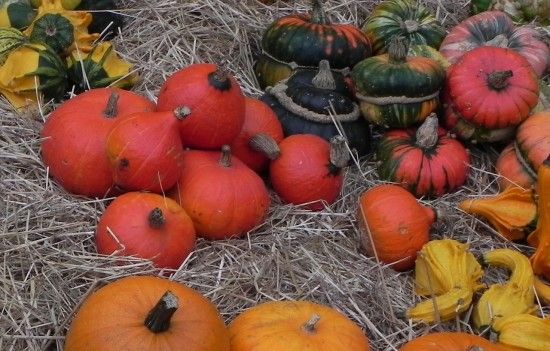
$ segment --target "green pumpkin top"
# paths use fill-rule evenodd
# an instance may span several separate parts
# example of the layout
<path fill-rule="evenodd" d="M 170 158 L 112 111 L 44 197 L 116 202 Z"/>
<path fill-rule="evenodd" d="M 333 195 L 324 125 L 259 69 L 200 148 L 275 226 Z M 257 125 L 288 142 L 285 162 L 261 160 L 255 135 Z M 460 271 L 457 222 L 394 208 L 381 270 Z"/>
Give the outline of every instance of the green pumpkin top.
<path fill-rule="evenodd" d="M 358 96 L 387 98 L 388 102 L 381 98 L 378 104 L 385 104 L 395 102 L 410 103 L 423 101 L 428 97 L 432 98 L 437 96 L 443 84 L 445 76 L 445 70 L 437 61 L 424 57 L 410 57 L 406 54 L 408 49 L 405 38 L 395 36 L 389 48 L 389 53 L 372 57 L 364 60 L 355 66 L 351 74 L 357 90 Z"/>
<path fill-rule="evenodd" d="M 351 68 L 359 61 L 371 55 L 371 46 L 370 42 L 360 29 L 350 24 L 331 24 L 322 7 L 320 0 L 313 0 L 313 9 L 311 14 L 292 14 L 275 20 L 266 30 L 262 39 L 262 48 L 264 53 L 278 61 L 289 64 L 293 63 L 298 66 L 305 67 L 317 67 L 318 63 L 324 59 L 328 60 L 333 69 Z"/>
<path fill-rule="evenodd" d="M 402 36 L 407 38 L 411 45 L 415 45 L 426 44 L 437 49 L 441 43 L 446 34 L 445 30 L 437 19 L 424 7 L 412 1 L 406 0 L 387 0 L 378 5 L 373 11 L 363 26 L 362 29 L 371 41 L 373 45 L 373 52 L 376 54 L 386 53 L 388 49 L 389 39 L 395 36 Z"/>

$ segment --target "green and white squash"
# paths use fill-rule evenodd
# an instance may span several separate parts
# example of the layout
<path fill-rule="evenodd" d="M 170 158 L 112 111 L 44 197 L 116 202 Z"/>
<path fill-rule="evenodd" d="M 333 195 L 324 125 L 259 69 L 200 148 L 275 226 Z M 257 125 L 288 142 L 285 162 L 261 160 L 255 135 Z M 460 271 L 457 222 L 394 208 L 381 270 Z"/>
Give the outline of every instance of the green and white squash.
<path fill-rule="evenodd" d="M 19 30 L 23 29 L 27 27 L 31 24 L 37 13 L 35 9 L 32 8 L 28 1 L 22 0 L 0 0 L 0 27 L 12 27 Z"/>
<path fill-rule="evenodd" d="M 14 28 L 0 28 L 0 66 L 4 63 L 11 52 L 16 49 L 28 42 L 27 38 L 18 30 Z"/>
<path fill-rule="evenodd" d="M 59 14 L 53 14 L 49 13 L 44 15 L 35 21 L 29 38 L 32 42 L 43 43 L 51 47 L 56 52 L 60 54 L 63 53 L 70 48 L 74 40 L 74 27 L 69 19 Z"/>

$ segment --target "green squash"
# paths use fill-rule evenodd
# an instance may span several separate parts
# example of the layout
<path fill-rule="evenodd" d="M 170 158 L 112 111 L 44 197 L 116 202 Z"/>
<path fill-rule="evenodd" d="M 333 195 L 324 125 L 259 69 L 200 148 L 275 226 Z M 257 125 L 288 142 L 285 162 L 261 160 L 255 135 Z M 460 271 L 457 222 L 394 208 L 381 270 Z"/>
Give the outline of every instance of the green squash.
<path fill-rule="evenodd" d="M 422 44 L 428 45 L 437 49 L 445 36 L 446 32 L 439 22 L 426 8 L 415 2 L 407 0 L 388 0 L 379 4 L 373 11 L 362 27 L 363 30 L 372 42 L 374 54 L 381 54 L 387 52 L 390 39 L 395 36 L 402 36 L 408 39 L 411 46 Z"/>
<path fill-rule="evenodd" d="M 432 47 L 427 45 L 422 44 L 420 45 L 411 45 L 408 51 L 407 56 L 411 56 L 426 57 L 432 59 L 436 61 L 446 70 L 451 64 L 439 51 Z"/>
<path fill-rule="evenodd" d="M 378 55 L 364 60 L 355 66 L 351 73 L 356 89 L 356 96 L 359 100 L 363 117 L 373 123 L 386 128 L 402 128 L 411 126 L 422 121 L 437 108 L 439 99 L 439 92 L 442 87 L 445 76 L 445 70 L 437 61 L 424 57 L 410 57 L 406 55 L 408 49 L 405 38 L 400 37 L 394 37 L 390 45 L 388 54 Z"/>
<path fill-rule="evenodd" d="M 1 2 L 0 9 L 0 27 L 12 27 L 21 30 L 29 26 L 37 15 L 37 12 L 30 5 L 27 1 L 20 0 L 16 1 L 7 1 Z"/>
<path fill-rule="evenodd" d="M 293 14 L 279 18 L 272 23 L 263 34 L 261 45 L 262 51 L 254 68 L 257 79 L 261 87 L 273 86 L 282 79 L 289 77 L 296 69 L 307 69 L 316 70 L 321 60 L 327 60 L 334 71 L 342 72 L 350 70 L 357 62 L 371 55 L 371 46 L 369 40 L 358 27 L 348 24 L 331 23 L 323 9 L 320 0 L 313 0 L 313 6 L 311 14 Z"/>
<path fill-rule="evenodd" d="M 35 21 L 29 39 L 30 37 L 31 42 L 43 43 L 51 47 L 56 53 L 64 53 L 72 44 L 74 40 L 74 27 L 68 19 L 59 14 L 46 14 Z"/>
<path fill-rule="evenodd" d="M 23 45 L 28 41 L 26 37 L 18 30 L 14 28 L 0 28 L 0 65 L 2 65 L 6 60 L 9 54 L 14 50 Z"/>
<path fill-rule="evenodd" d="M 359 155 L 366 155 L 370 150 L 370 129 L 368 123 L 360 116 L 359 107 L 353 100 L 348 84 L 342 75 L 331 71 L 327 60 L 322 60 L 318 70 L 298 70 L 288 79 L 279 83 L 274 87 L 266 88 L 266 94 L 260 98 L 270 106 L 277 116 L 282 125 L 285 136 L 297 134 L 313 134 L 321 137 L 329 141 L 341 131 L 347 138 L 350 148 L 356 150 Z M 340 130 L 336 127 L 335 122 L 339 124 Z"/>

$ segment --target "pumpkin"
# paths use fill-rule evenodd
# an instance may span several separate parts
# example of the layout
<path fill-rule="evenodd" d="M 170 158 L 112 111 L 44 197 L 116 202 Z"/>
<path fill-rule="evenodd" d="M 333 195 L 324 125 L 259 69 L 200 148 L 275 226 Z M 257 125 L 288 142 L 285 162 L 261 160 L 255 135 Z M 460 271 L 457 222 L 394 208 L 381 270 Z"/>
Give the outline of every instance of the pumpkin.
<path fill-rule="evenodd" d="M 516 138 L 517 148 L 519 152 L 518 157 L 524 158 L 520 161 L 527 163 L 529 167 L 533 170 L 534 175 L 542 164 L 548 157 L 550 153 L 550 110 L 537 113 L 530 116 L 517 128 Z"/>
<path fill-rule="evenodd" d="M 28 2 L 22 1 L 3 1 L 0 7 L 0 26 L 5 28 L 10 27 L 16 29 L 21 30 L 29 26 L 32 22 L 36 15 L 36 12 Z"/>
<path fill-rule="evenodd" d="M 509 187 L 515 186 L 527 189 L 531 188 L 536 183 L 536 174 L 525 161 L 522 156 L 518 154 L 517 144 L 515 142 L 508 145 L 503 149 L 496 162 L 495 167 L 496 171 L 499 176 L 497 180 L 501 188 L 505 189 Z M 522 157 L 521 161 L 519 157 Z"/>
<path fill-rule="evenodd" d="M 93 44 L 99 37 L 99 33 L 88 33 L 88 26 L 92 20 L 92 16 L 89 12 L 69 11 L 64 9 L 61 0 L 43 0 L 41 4 L 38 8 L 38 12 L 36 18 L 24 32 L 28 36 L 32 37 L 33 41 L 49 44 L 52 43 L 56 46 L 54 49 L 60 49 L 63 45 L 63 53 L 67 54 L 78 48 L 81 52 L 90 52 L 93 48 Z M 73 40 L 68 44 L 67 43 L 69 39 Z"/>
<path fill-rule="evenodd" d="M 506 188 L 500 193 L 493 196 L 482 198 L 467 199 L 460 202 L 458 207 L 467 213 L 477 215 L 486 218 L 499 234 L 508 240 L 517 240 L 524 239 L 527 233 L 532 230 L 531 226 L 536 221 L 537 213 L 537 207 L 533 192 L 516 186 L 511 186 Z"/>
<path fill-rule="evenodd" d="M 117 35 L 124 26 L 125 22 L 125 16 L 116 11 L 118 8 L 114 0 L 65 0 L 68 1 L 79 1 L 79 4 L 74 8 L 79 11 L 86 11 L 92 13 L 92 20 L 88 27 L 89 31 L 93 33 L 102 33 L 102 38 L 109 39 Z"/>
<path fill-rule="evenodd" d="M 244 235 L 262 222 L 267 214 L 270 203 L 269 194 L 262 179 L 252 170 L 236 158 L 231 158 L 230 146 L 223 146 L 221 151 L 208 151 L 190 150 L 185 152 L 181 165 L 182 173 L 175 188 L 169 195 L 181 205 L 192 219 L 198 236 L 213 240 L 239 237 Z"/>
<path fill-rule="evenodd" d="M 27 38 L 18 30 L 13 28 L 0 28 L 0 65 L 3 65 L 11 52 L 28 42 Z"/>
<path fill-rule="evenodd" d="M 537 104 L 539 91 L 538 80 L 528 62 L 520 55 L 509 49 L 493 47 L 480 47 L 468 52 L 462 56 L 460 60 L 448 70 L 447 85 L 449 95 L 456 113 L 465 120 L 475 125 L 490 129 L 499 129 L 516 126 L 526 119 L 533 107 Z"/>
<path fill-rule="evenodd" d="M 139 78 L 137 74 L 132 71 L 133 65 L 118 57 L 113 45 L 111 42 L 101 42 L 95 46 L 89 54 L 73 51 L 67 58 L 68 73 L 70 84 L 73 84 L 76 94 L 92 88 L 101 88 L 111 86 L 126 89 L 132 88 L 137 82 Z"/>
<path fill-rule="evenodd" d="M 264 33 L 261 42 L 262 52 L 254 66 L 254 71 L 261 88 L 264 89 L 268 86 L 273 86 L 280 81 L 287 78 L 298 68 L 305 68 L 316 69 L 321 60 L 327 60 L 332 68 L 341 72 L 351 69 L 358 62 L 371 55 L 371 46 L 370 42 L 360 29 L 353 25 L 332 23 L 325 13 L 320 0 L 312 0 L 313 7 L 311 14 L 292 14 L 277 19 L 271 23 Z"/>
<path fill-rule="evenodd" d="M 484 11 L 495 10 L 502 11 L 508 15 L 515 23 L 528 23 L 533 21 L 537 21 L 544 25 L 550 25 L 550 5 L 547 1 L 531 0 L 471 0 L 471 10 L 472 14 L 477 14 Z"/>
<path fill-rule="evenodd" d="M 550 63 L 550 48 L 540 39 L 540 35 L 532 28 L 526 26 L 516 27 L 512 21 L 504 12 L 496 11 L 487 11 L 468 18 L 453 28 L 445 38 L 441 44 L 440 49 L 441 54 L 445 57 L 453 64 L 457 62 L 466 53 L 478 47 L 487 46 L 504 48 L 508 48 L 522 55 L 530 64 L 538 76 L 542 76 Z M 488 54 L 488 51 L 483 54 Z"/>
<path fill-rule="evenodd" d="M 151 101 L 134 93 L 114 88 L 92 89 L 62 103 L 47 119 L 41 132 L 42 141 L 41 148 L 41 154 L 44 165 L 49 168 L 49 174 L 66 190 L 72 193 L 92 197 L 105 197 L 113 188 L 113 177 L 105 147 L 108 134 L 115 120 L 122 116 L 136 112 L 153 111 L 156 107 Z"/>
<path fill-rule="evenodd" d="M 185 345 L 185 349 L 191 351 L 230 351 L 229 333 L 216 307 L 205 297 L 196 291 L 180 283 L 153 276 L 134 276 L 123 278 L 108 284 L 88 296 L 79 308 L 67 333 L 64 347 L 64 351 L 99 350 L 105 351 L 136 350 L 160 351 L 178 349 Z"/>
<path fill-rule="evenodd" d="M 491 351 L 507 351 L 511 350 L 507 346 L 500 344 L 495 344 L 479 336 L 462 332 L 437 332 L 418 337 L 408 342 L 401 347 L 398 351 L 439 351 L 443 350 L 448 351 L 472 351 L 476 350 Z"/>
<path fill-rule="evenodd" d="M 274 88 L 268 88 L 265 95 L 261 99 L 267 103 L 274 110 L 282 125 L 285 136 L 297 134 L 314 134 L 328 140 L 341 133 L 346 136 L 350 148 L 356 150 L 359 155 L 366 155 L 370 150 L 370 127 L 360 114 L 359 107 L 352 99 L 348 84 L 341 74 L 332 74 L 328 61 L 322 60 L 317 71 L 307 70 L 296 71 L 289 79 L 279 83 Z"/>
<path fill-rule="evenodd" d="M 179 133 L 179 124 L 189 116 L 190 110 L 185 107 L 169 112 L 140 112 L 125 116 L 116 120 L 113 124 L 107 137 L 106 146 L 106 151 L 112 170 L 115 184 L 123 189 L 133 191 L 145 190 L 160 193 L 174 186 L 181 174 L 181 166 L 183 150 Z"/>
<path fill-rule="evenodd" d="M 513 139 L 516 131 L 515 127 L 496 128 L 496 129 L 479 126 L 467 121 L 458 113 L 457 109 L 451 99 L 447 89 L 443 89 L 441 96 L 441 99 L 443 111 L 443 124 L 445 128 L 462 140 L 469 141 L 473 144 L 482 143 L 490 143 L 502 141 L 508 141 Z"/>
<path fill-rule="evenodd" d="M 527 238 L 528 243 L 536 249 L 535 253 L 530 257 L 531 264 L 536 275 L 540 275 L 547 279 L 550 279 L 550 155 L 539 168 L 537 173 L 538 179 L 537 183 L 538 205 L 538 216 L 536 228 Z"/>
<path fill-rule="evenodd" d="M 421 122 L 432 112 L 437 108 L 439 93 L 445 77 L 445 71 L 437 61 L 424 57 L 407 57 L 407 43 L 403 37 L 393 37 L 387 54 L 375 56 L 362 61 L 352 69 L 352 78 L 356 86 L 356 95 L 359 100 L 363 116 L 372 123 L 385 127 L 403 128 Z"/>
<path fill-rule="evenodd" d="M 257 305 L 243 312 L 235 318 L 229 326 L 229 330 L 231 341 L 231 351 L 265 351 L 294 349 L 304 351 L 370 351 L 369 340 L 358 326 L 341 313 L 327 306 L 308 301 L 272 301 Z"/>
<path fill-rule="evenodd" d="M 8 54 L 4 63 L 0 68 L 0 92 L 10 103 L 15 109 L 20 110 L 37 103 L 39 99 L 52 100 L 58 101 L 63 98 L 67 90 L 67 71 L 65 66 L 57 54 L 49 47 L 39 44 L 25 44 L 15 49 Z"/>
<path fill-rule="evenodd" d="M 185 106 L 190 109 L 191 113 L 180 125 L 180 131 L 183 143 L 188 147 L 202 149 L 219 149 L 222 145 L 231 143 L 240 132 L 244 123 L 245 107 L 245 99 L 235 78 L 214 64 L 192 64 L 172 74 L 162 85 L 158 98 L 158 111 L 171 111 L 178 107 Z"/>
<path fill-rule="evenodd" d="M 420 205 L 411 193 L 397 185 L 386 184 L 376 186 L 362 193 L 359 198 L 359 205 L 356 215 L 362 237 L 362 245 L 369 257 L 373 257 L 396 270 L 403 271 L 410 269 L 414 266 L 417 252 L 429 241 L 429 229 L 436 219 L 435 211 L 431 208 Z"/>
<path fill-rule="evenodd" d="M 437 49 L 445 36 L 445 30 L 439 22 L 426 8 L 415 2 L 407 0 L 386 0 L 377 5 L 367 19 L 362 28 L 373 44 L 373 50 L 376 55 L 389 52 L 388 43 L 388 39 L 397 36 L 405 37 L 411 45 L 416 45 L 425 44 Z"/>
<path fill-rule="evenodd" d="M 108 206 L 100 217 L 95 234 L 95 241 L 98 253 L 106 255 L 113 255 L 134 256 L 151 260 L 158 268 L 166 268 L 177 269 L 190 254 L 195 244 L 195 231 L 192 221 L 183 208 L 173 200 L 156 194 L 135 192 L 129 192 L 115 198 Z"/>
<path fill-rule="evenodd" d="M 342 189 L 344 176 L 343 171 L 349 160 L 349 155 L 345 145 L 345 140 L 339 136 L 335 136 L 330 143 L 316 135 L 306 134 L 296 134 L 283 139 L 279 144 L 280 156 L 270 163 L 269 176 L 272 186 L 275 191 L 284 202 L 299 205 L 306 209 L 317 211 L 323 209 L 325 204 L 329 205 L 335 202 Z"/>
<path fill-rule="evenodd" d="M 269 138 L 269 146 L 272 142 L 276 144 L 284 138 L 282 126 L 274 112 L 266 103 L 254 98 L 245 97 L 245 120 L 241 131 L 230 145 L 231 150 L 234 156 L 235 156 L 253 170 L 257 172 L 261 172 L 265 170 L 269 164 L 270 159 L 277 157 L 277 151 L 275 151 L 275 155 L 263 153 L 264 148 L 261 145 L 259 151 L 256 147 L 256 143 Z"/>
<path fill-rule="evenodd" d="M 425 196 L 441 196 L 446 193 L 454 191 L 465 183 L 468 175 L 470 158 L 468 152 L 460 142 L 447 136 L 447 132 L 438 126 L 438 120 L 436 114 L 431 114 L 418 129 L 398 130 L 393 130 L 386 133 L 378 144 L 377 155 L 379 176 L 383 179 L 402 184 L 406 188 L 418 197 Z"/>

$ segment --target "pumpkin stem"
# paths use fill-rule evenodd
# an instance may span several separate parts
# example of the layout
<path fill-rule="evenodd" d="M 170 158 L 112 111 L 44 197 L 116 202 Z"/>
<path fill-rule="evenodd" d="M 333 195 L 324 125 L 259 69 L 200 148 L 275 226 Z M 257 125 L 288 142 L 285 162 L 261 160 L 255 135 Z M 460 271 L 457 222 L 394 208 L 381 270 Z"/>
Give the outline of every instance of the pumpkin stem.
<path fill-rule="evenodd" d="M 329 157 L 330 161 L 329 165 L 330 173 L 334 175 L 338 174 L 341 169 L 347 166 L 350 156 L 347 150 L 345 140 L 342 136 L 336 135 L 331 139 L 330 144 L 330 155 Z"/>
<path fill-rule="evenodd" d="M 165 222 L 165 218 L 163 213 L 161 209 L 157 207 L 156 206 L 149 214 L 148 219 L 150 227 L 155 229 L 159 229 L 163 226 Z"/>
<path fill-rule="evenodd" d="M 175 109 L 174 109 L 173 113 L 177 120 L 182 120 L 184 119 L 191 114 L 191 110 L 189 107 L 185 106 L 180 106 Z"/>
<path fill-rule="evenodd" d="M 436 114 L 432 112 L 426 119 L 416 132 L 416 145 L 421 148 L 427 150 L 431 149 L 437 144 L 438 140 L 438 119 Z"/>
<path fill-rule="evenodd" d="M 171 291 L 167 291 L 161 298 L 149 313 L 146 318 L 144 324 L 151 332 L 156 333 L 160 333 L 169 330 L 171 318 L 178 308 L 178 298 Z"/>
<path fill-rule="evenodd" d="M 312 4 L 311 21 L 312 23 L 317 24 L 325 25 L 330 24 L 330 22 L 327 17 L 323 7 L 322 5 L 322 1 L 320 0 L 312 0 Z"/>
<path fill-rule="evenodd" d="M 509 43 L 509 41 L 505 34 L 499 34 L 492 39 L 486 42 L 485 42 L 484 46 L 490 46 L 503 48 L 507 48 Z"/>
<path fill-rule="evenodd" d="M 487 82 L 490 88 L 494 89 L 495 90 L 501 90 L 507 87 L 509 83 L 508 82 L 508 78 L 512 77 L 513 75 L 513 71 L 509 70 L 505 70 L 507 71 L 495 71 L 489 74 L 487 78 Z"/>
<path fill-rule="evenodd" d="M 317 324 L 321 318 L 319 315 L 315 314 L 313 314 L 309 320 L 309 321 L 304 324 L 303 326 L 303 330 L 309 333 L 314 333 Z"/>
<path fill-rule="evenodd" d="M 224 69 L 217 67 L 215 71 L 210 73 L 208 76 L 208 81 L 211 86 L 216 89 L 220 91 L 225 91 L 230 90 L 232 85 L 231 82 L 229 73 Z"/>
<path fill-rule="evenodd" d="M 221 157 L 219 161 L 219 164 L 223 167 L 231 167 L 231 149 L 229 145 L 223 145 L 221 149 Z"/>
<path fill-rule="evenodd" d="M 117 110 L 119 95 L 117 92 L 113 91 L 110 95 L 107 102 L 107 105 L 103 113 L 107 118 L 112 118 L 116 116 L 118 111 Z"/>
<path fill-rule="evenodd" d="M 390 41 L 388 48 L 389 61 L 393 63 L 402 63 L 406 61 L 408 49 L 408 43 L 407 39 L 401 36 L 393 36 Z"/>
<path fill-rule="evenodd" d="M 419 23 L 415 20 L 407 19 L 401 23 L 401 27 L 406 30 L 408 34 L 418 31 L 419 27 Z"/>
<path fill-rule="evenodd" d="M 263 133 L 259 133 L 250 138 L 249 143 L 250 148 L 265 155 L 268 159 L 273 160 L 277 159 L 280 155 L 280 149 L 277 144 L 275 140 L 270 136 Z"/>
<path fill-rule="evenodd" d="M 314 87 L 322 89 L 333 90 L 336 88 L 336 83 L 329 64 L 328 60 L 321 60 L 319 64 L 319 68 L 318 72 L 312 80 L 312 83 Z"/>

